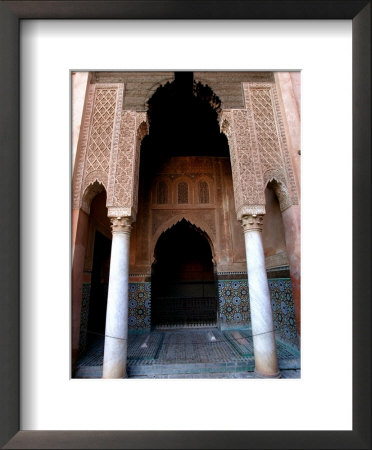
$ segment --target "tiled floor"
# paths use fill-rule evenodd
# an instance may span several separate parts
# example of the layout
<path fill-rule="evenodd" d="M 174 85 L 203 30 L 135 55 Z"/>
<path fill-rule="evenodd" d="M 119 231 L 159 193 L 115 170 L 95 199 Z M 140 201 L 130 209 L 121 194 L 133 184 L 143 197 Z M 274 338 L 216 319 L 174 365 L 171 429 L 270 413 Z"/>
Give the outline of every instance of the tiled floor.
<path fill-rule="evenodd" d="M 251 330 L 245 329 L 220 331 L 216 328 L 194 329 L 157 330 L 129 335 L 127 372 L 129 378 L 254 378 L 254 361 Z M 98 378 L 102 376 L 103 351 L 103 336 L 96 336 L 91 339 L 90 345 L 85 355 L 80 358 L 75 376 L 77 378 Z M 279 366 L 283 378 L 300 378 L 300 354 L 298 350 L 277 338 L 277 347 Z"/>

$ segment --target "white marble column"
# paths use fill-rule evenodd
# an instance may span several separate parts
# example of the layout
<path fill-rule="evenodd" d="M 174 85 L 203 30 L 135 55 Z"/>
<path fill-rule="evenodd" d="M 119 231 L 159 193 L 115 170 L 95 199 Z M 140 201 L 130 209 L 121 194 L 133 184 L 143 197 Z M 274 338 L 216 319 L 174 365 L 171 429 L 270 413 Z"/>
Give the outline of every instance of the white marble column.
<path fill-rule="evenodd" d="M 129 266 L 129 255 L 131 224 L 132 220 L 128 217 L 119 217 L 115 218 L 111 218 L 113 239 L 112 240 L 109 283 L 107 305 L 105 337 L 103 367 L 103 378 L 126 378 L 127 345 L 128 333 L 128 288 Z"/>
<path fill-rule="evenodd" d="M 242 225 L 244 229 L 249 293 L 252 330 L 255 362 L 255 371 L 258 376 L 265 377 L 280 377 L 278 366 L 276 347 L 270 296 L 267 278 L 262 241 L 262 233 L 263 215 L 244 215 L 242 218 Z"/>

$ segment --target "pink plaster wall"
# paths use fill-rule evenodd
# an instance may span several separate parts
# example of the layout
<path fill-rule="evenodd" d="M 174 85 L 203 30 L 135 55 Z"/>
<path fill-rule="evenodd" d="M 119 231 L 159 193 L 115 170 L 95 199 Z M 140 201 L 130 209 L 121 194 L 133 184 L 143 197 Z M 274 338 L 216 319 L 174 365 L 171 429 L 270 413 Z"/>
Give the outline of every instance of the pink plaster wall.
<path fill-rule="evenodd" d="M 83 210 L 73 210 L 73 223 L 76 224 L 74 227 L 76 231 L 75 235 L 73 260 L 72 265 L 72 277 L 71 281 L 72 285 L 72 369 L 74 370 L 77 361 L 79 345 L 81 308 L 84 265 L 88 235 L 89 217 Z"/>
<path fill-rule="evenodd" d="M 72 173 L 73 173 L 75 161 L 80 130 L 87 89 L 90 77 L 89 76 L 89 72 L 72 72 L 71 76 L 72 90 L 72 158 Z"/>
<path fill-rule="evenodd" d="M 266 209 L 266 213 L 264 217 L 262 236 L 265 258 L 282 253 L 287 251 L 285 242 L 284 229 L 282 217 L 282 212 L 281 214 L 279 203 L 272 189 L 266 188 L 265 193 Z"/>

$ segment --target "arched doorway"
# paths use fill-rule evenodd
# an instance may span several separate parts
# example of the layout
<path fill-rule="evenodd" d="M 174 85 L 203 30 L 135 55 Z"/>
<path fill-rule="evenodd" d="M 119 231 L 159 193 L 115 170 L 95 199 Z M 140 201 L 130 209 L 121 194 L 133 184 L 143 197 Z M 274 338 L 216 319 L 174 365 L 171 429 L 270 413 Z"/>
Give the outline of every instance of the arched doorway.
<path fill-rule="evenodd" d="M 155 248 L 155 261 L 152 267 L 152 327 L 215 326 L 217 322 L 217 297 L 211 248 L 205 234 L 194 225 L 183 219 L 160 236 Z"/>
<path fill-rule="evenodd" d="M 80 335 L 79 352 L 81 356 L 95 346 L 98 340 L 102 340 L 105 331 L 106 312 L 111 250 L 111 239 L 110 222 L 107 216 L 107 210 L 106 205 L 107 197 L 106 192 L 102 185 L 95 183 L 85 197 L 89 200 L 89 218 L 87 244 L 87 248 L 85 253 L 82 307 L 80 321 Z M 89 194 L 92 197 L 94 195 L 93 199 L 89 199 Z M 93 193 L 91 191 L 95 189 Z"/>

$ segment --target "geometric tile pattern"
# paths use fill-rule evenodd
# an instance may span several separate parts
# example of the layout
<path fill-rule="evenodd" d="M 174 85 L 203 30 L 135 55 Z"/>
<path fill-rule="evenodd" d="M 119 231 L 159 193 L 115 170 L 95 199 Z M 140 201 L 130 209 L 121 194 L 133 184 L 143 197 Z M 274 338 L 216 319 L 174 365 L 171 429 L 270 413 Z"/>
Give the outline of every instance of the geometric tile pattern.
<path fill-rule="evenodd" d="M 246 279 L 238 280 L 222 280 L 218 282 L 219 308 L 219 324 L 221 330 L 235 329 L 250 326 L 250 310 L 248 284 Z M 272 307 L 274 327 L 277 337 L 298 348 L 298 340 L 294 305 L 290 278 L 272 278 L 268 281 Z M 129 301 L 128 322 L 129 330 L 151 330 L 151 282 L 129 283 Z M 90 283 L 83 283 L 79 353 L 84 352 L 86 346 L 90 291 L 91 287 Z M 229 341 L 229 335 L 225 336 Z"/>
<path fill-rule="evenodd" d="M 221 330 L 231 329 L 243 327 L 250 325 L 251 320 L 250 315 L 249 292 L 247 279 L 221 280 L 218 283 L 220 326 Z M 272 307 L 274 327 L 277 336 L 298 348 L 298 339 L 292 289 L 290 278 L 270 278 L 268 281 Z"/>
<path fill-rule="evenodd" d="M 219 309 L 220 325 L 221 329 L 242 327 L 243 326 L 247 326 L 250 322 L 250 310 L 248 290 L 248 283 L 246 279 L 241 280 L 222 280 L 218 282 L 219 304 Z"/>
<path fill-rule="evenodd" d="M 128 307 L 128 325 L 130 330 L 150 329 L 151 325 L 151 282 L 136 282 L 134 283 L 129 283 Z"/>
<path fill-rule="evenodd" d="M 248 357 L 254 357 L 253 346 L 252 336 L 250 330 L 244 329 L 246 330 L 232 330 L 224 331 L 223 334 L 227 340 L 231 345 L 241 356 Z"/>
<path fill-rule="evenodd" d="M 254 361 L 252 335 L 250 328 L 241 329 L 236 332 L 232 330 L 220 331 L 217 327 L 208 329 L 194 329 L 184 330 L 135 332 L 129 333 L 127 371 L 129 377 L 144 377 L 157 378 L 179 376 L 189 377 L 198 374 L 202 377 L 213 377 L 213 374 L 224 374 L 228 379 L 233 374 L 253 372 L 254 368 Z M 79 358 L 76 376 L 78 378 L 100 378 L 102 374 L 104 336 L 96 336 L 96 341 L 90 343 L 90 347 L 85 355 Z M 276 339 L 279 368 L 296 370 L 300 368 L 300 352 L 277 337 Z"/>
<path fill-rule="evenodd" d="M 292 290 L 291 281 L 289 278 L 268 279 L 272 307 L 274 328 L 277 336 L 297 347 L 298 347 L 298 339 L 296 325 L 296 321 Z"/>
<path fill-rule="evenodd" d="M 160 348 L 161 349 L 163 342 L 165 336 L 161 333 L 139 333 L 141 334 L 136 334 L 130 337 L 130 344 L 128 348 L 128 354 L 127 356 L 128 360 L 136 359 L 143 360 L 150 360 L 157 359 Z"/>
<path fill-rule="evenodd" d="M 234 355 L 231 350 L 222 337 L 214 328 L 208 332 L 201 330 L 194 330 L 191 332 L 185 331 L 166 333 L 160 354 L 158 359 L 163 363 L 170 363 L 174 362 L 181 363 L 186 363 L 195 362 L 199 363 L 222 362 L 229 362 Z"/>

